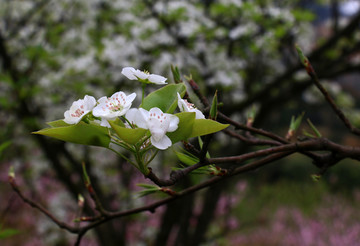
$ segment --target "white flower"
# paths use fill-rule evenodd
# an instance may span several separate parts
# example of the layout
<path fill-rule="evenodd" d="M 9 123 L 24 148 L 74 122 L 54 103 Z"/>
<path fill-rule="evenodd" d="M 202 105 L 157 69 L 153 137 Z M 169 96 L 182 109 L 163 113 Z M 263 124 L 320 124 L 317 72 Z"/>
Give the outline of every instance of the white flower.
<path fill-rule="evenodd" d="M 150 140 L 153 146 L 157 148 L 162 150 L 166 149 L 172 145 L 170 138 L 165 134 L 168 132 L 174 132 L 178 127 L 179 119 L 177 116 L 161 112 L 163 111 L 156 107 L 151 109 L 148 111 L 142 108 L 136 109 L 130 109 L 126 114 L 127 120 L 136 125 L 140 128 L 149 129 L 151 134 Z"/>
<path fill-rule="evenodd" d="M 195 116 L 196 119 L 205 119 L 205 117 L 201 111 L 195 108 L 194 104 L 189 103 L 187 100 L 182 99 L 179 93 L 177 93 L 178 99 L 178 106 L 181 112 L 195 112 L 196 115 Z"/>
<path fill-rule="evenodd" d="M 95 98 L 91 96 L 85 95 L 84 99 L 80 99 L 72 103 L 72 105 L 69 110 L 67 110 L 64 114 L 64 118 L 65 116 L 64 122 L 68 124 L 76 124 L 88 113 L 94 108 L 96 104 L 96 100 Z"/>
<path fill-rule="evenodd" d="M 132 67 L 126 67 L 124 68 L 123 68 L 121 73 L 131 80 L 139 80 L 140 82 L 157 84 L 161 85 L 163 84 L 167 84 L 165 81 L 168 79 L 164 77 L 159 75 L 153 74 L 147 73 L 149 72 L 139 70 Z"/>
<path fill-rule="evenodd" d="M 121 91 L 115 93 L 110 97 L 109 98 L 105 97 L 101 97 L 98 101 L 98 105 L 93 109 L 93 115 L 97 117 L 101 117 L 102 120 L 100 125 L 105 126 L 110 128 L 110 123 L 109 125 L 108 120 L 113 120 L 120 116 L 125 115 L 125 114 L 130 108 L 132 104 L 132 102 L 135 98 L 137 94 L 133 93 L 128 96 L 127 97 L 125 93 Z"/>

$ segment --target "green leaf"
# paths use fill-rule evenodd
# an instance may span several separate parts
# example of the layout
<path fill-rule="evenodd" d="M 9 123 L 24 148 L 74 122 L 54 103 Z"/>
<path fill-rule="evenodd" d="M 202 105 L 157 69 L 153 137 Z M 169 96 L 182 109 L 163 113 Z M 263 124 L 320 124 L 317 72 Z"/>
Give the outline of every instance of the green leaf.
<path fill-rule="evenodd" d="M 183 140 L 187 140 L 191 135 L 193 130 L 193 126 L 195 119 L 195 113 L 193 112 L 181 112 L 183 113 L 179 113 L 175 114 L 179 119 L 178 129 L 176 131 L 167 133 L 167 135 L 171 140 L 173 144 L 179 141 Z"/>
<path fill-rule="evenodd" d="M 298 115 L 296 119 L 295 120 L 295 116 L 292 116 L 290 125 L 289 129 L 293 131 L 296 131 L 300 126 L 302 121 L 303 115 L 304 117 L 304 112 L 301 113 L 303 114 Z"/>
<path fill-rule="evenodd" d="M 216 91 L 213 98 L 212 104 L 210 110 L 210 118 L 215 120 L 217 116 L 218 103 L 217 96 L 217 91 Z"/>
<path fill-rule="evenodd" d="M 142 191 L 136 192 L 138 193 L 138 197 L 141 197 L 149 195 L 160 191 L 161 188 L 157 186 L 148 184 L 138 184 L 136 185 L 144 188 L 146 189 L 144 190 L 140 190 Z"/>
<path fill-rule="evenodd" d="M 318 138 L 321 138 L 322 136 L 322 134 L 320 132 L 311 121 L 310 119 L 307 119 L 307 122 L 311 128 Z"/>
<path fill-rule="evenodd" d="M 177 66 L 173 67 L 175 66 L 171 65 L 171 71 L 173 75 L 173 80 L 174 78 L 175 83 L 181 83 L 181 79 L 179 70 Z"/>
<path fill-rule="evenodd" d="M 138 143 L 141 138 L 143 138 L 148 131 L 147 129 L 139 128 L 135 128 L 135 129 L 123 127 L 118 125 L 111 121 L 108 121 L 111 126 L 119 137 L 121 139 L 127 143 L 130 144 L 134 144 Z"/>
<path fill-rule="evenodd" d="M 47 122 L 47 126 L 48 125 L 52 127 L 58 127 L 71 126 L 71 125 L 66 123 L 62 120 L 56 120 L 58 121 Z"/>
<path fill-rule="evenodd" d="M 143 103 L 139 106 L 147 110 L 149 110 L 154 107 L 158 107 L 159 108 L 165 113 L 173 113 L 177 106 L 177 91 L 182 97 L 185 93 L 186 89 L 185 85 L 182 83 L 180 84 L 174 84 L 168 85 L 151 93 L 146 97 L 146 99 L 145 97 Z"/>
<path fill-rule="evenodd" d="M 192 132 L 189 138 L 194 137 L 205 135 L 217 132 L 222 130 L 229 126 L 229 124 L 222 124 L 216 121 L 211 120 L 207 119 L 195 119 Z"/>
<path fill-rule="evenodd" d="M 86 145 L 100 146 L 108 148 L 110 142 L 110 138 L 108 132 L 108 128 L 92 124 L 87 124 L 83 122 L 79 122 L 78 124 L 58 127 L 46 128 L 32 133 L 52 137 L 64 141 L 69 142 Z M 61 124 L 58 120 L 54 122 L 49 123 L 53 125 Z"/>
<path fill-rule="evenodd" d="M 174 151 L 176 155 L 180 161 L 181 162 L 184 164 L 188 166 L 191 166 L 199 162 L 199 159 L 193 155 L 192 155 L 189 153 L 188 152 L 184 153 L 176 151 Z"/>

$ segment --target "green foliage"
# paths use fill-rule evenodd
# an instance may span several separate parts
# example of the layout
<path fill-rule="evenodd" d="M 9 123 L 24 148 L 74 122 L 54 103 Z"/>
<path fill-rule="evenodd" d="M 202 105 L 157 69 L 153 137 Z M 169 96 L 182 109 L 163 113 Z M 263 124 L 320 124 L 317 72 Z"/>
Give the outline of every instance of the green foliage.
<path fill-rule="evenodd" d="M 165 86 L 151 93 L 146 97 L 145 96 L 143 103 L 139 106 L 147 110 L 149 110 L 154 107 L 157 107 L 166 113 L 173 113 L 177 106 L 177 92 L 182 96 L 185 94 L 186 88 L 184 84 L 173 84 Z"/>
<path fill-rule="evenodd" d="M 134 128 L 136 129 L 131 128 L 127 128 L 114 123 L 113 121 L 109 121 L 109 123 L 117 135 L 121 139 L 127 143 L 132 145 L 137 143 L 149 132 L 147 129 L 139 128 Z"/>
<path fill-rule="evenodd" d="M 171 140 L 173 144 L 182 140 L 187 140 L 191 135 L 193 130 L 193 126 L 195 119 L 195 113 L 191 112 L 183 112 L 181 113 L 175 114 L 179 119 L 178 129 L 176 131 L 167 133 L 167 135 Z"/>
<path fill-rule="evenodd" d="M 102 127 L 94 124 L 89 124 L 82 122 L 77 123 L 79 124 L 74 125 L 46 128 L 32 133 L 51 137 L 68 142 L 86 145 L 91 145 L 95 146 L 108 147 L 110 142 L 110 138 L 108 133 L 108 129 L 106 127 Z M 57 121 L 56 123 L 49 123 L 58 125 L 62 124 Z"/>
<path fill-rule="evenodd" d="M 216 120 L 217 116 L 218 105 L 217 92 L 218 91 L 216 91 L 213 98 L 210 110 L 210 118 L 214 120 Z"/>
<path fill-rule="evenodd" d="M 189 137 L 189 138 L 194 137 L 201 136 L 209 134 L 220 131 L 224 129 L 230 125 L 226 124 L 222 124 L 218 122 L 212 120 L 206 119 L 196 119 L 194 122 L 193 129 L 191 134 Z"/>
<path fill-rule="evenodd" d="M 138 184 L 136 185 L 145 189 L 138 192 L 138 197 L 141 197 L 156 193 L 157 192 L 158 192 L 162 189 L 159 187 L 154 185 L 146 184 Z"/>

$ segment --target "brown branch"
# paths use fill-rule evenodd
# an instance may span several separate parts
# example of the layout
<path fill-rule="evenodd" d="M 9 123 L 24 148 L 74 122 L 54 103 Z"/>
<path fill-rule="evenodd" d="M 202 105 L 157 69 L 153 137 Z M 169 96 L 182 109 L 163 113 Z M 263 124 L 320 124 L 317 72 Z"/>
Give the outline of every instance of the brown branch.
<path fill-rule="evenodd" d="M 281 143 L 277 141 L 272 140 L 262 139 L 251 136 L 246 137 L 235 132 L 227 129 L 225 129 L 221 131 L 223 132 L 229 136 L 237 139 L 249 145 L 254 145 L 259 146 L 264 145 L 277 146 L 281 145 Z"/>
<path fill-rule="evenodd" d="M 207 160 L 205 159 L 204 158 L 203 162 L 199 162 L 194 165 L 186 167 L 186 168 L 180 170 L 172 171 L 170 174 L 170 179 L 161 179 L 155 175 L 152 170 L 149 166 L 149 172 L 150 173 L 144 176 L 152 181 L 156 184 L 162 187 L 165 186 L 171 186 L 173 185 L 183 178 L 188 174 L 193 171 L 199 168 L 208 164 Z"/>
<path fill-rule="evenodd" d="M 336 156 L 337 162 L 345 158 L 351 158 L 356 160 L 360 160 L 360 148 L 351 146 L 345 146 L 334 143 L 327 139 L 323 138 L 316 138 L 318 139 L 313 139 L 302 142 L 298 142 L 269 148 L 256 151 L 236 156 L 225 157 L 213 158 L 208 159 L 208 162 L 212 164 L 227 163 L 236 163 L 238 164 L 250 159 L 262 156 L 270 155 L 276 153 L 294 151 L 292 152 L 313 151 L 330 151 L 337 155 Z"/>
<path fill-rule="evenodd" d="M 70 232 L 75 233 L 79 233 L 79 231 L 80 231 L 78 227 L 74 227 L 66 223 L 62 222 L 52 215 L 52 213 L 50 212 L 41 205 L 34 201 L 28 198 L 22 193 L 15 180 L 13 177 L 9 176 L 9 180 L 8 180 L 12 188 L 19 196 L 24 202 L 28 204 L 32 207 L 38 210 L 45 215 L 56 224 L 61 228 L 65 229 Z"/>
<path fill-rule="evenodd" d="M 220 112 L 218 114 L 218 118 L 234 126 L 235 126 L 235 128 L 244 130 L 260 135 L 264 136 L 284 144 L 289 143 L 286 139 L 279 136 L 270 132 L 260 129 L 245 125 L 246 124 L 241 124 L 233 120 Z"/>
<path fill-rule="evenodd" d="M 141 207 L 119 212 L 113 212 L 107 217 L 103 218 L 84 227 L 80 230 L 79 234 L 83 235 L 89 230 L 102 224 L 110 220 L 143 212 L 148 211 L 153 213 L 159 207 L 167 204 L 175 200 L 210 186 L 227 179 L 230 177 L 254 170 L 260 167 L 273 162 L 279 159 L 281 159 L 293 153 L 294 152 L 290 151 L 286 152 L 273 154 L 262 159 L 258 160 L 237 168 L 232 172 L 225 176 L 220 176 L 214 177 L 203 182 L 197 185 L 195 185 L 177 193 L 177 196 L 173 196 Z"/>
<path fill-rule="evenodd" d="M 307 71 L 307 72 L 316 86 L 320 91 L 324 97 L 327 102 L 328 102 L 335 113 L 350 131 L 355 134 L 360 136 L 360 130 L 352 125 L 348 118 L 345 115 L 342 111 L 336 104 L 335 102 L 327 91 L 321 84 L 316 73 L 308 59 L 305 59 L 305 64 L 304 64 Z"/>

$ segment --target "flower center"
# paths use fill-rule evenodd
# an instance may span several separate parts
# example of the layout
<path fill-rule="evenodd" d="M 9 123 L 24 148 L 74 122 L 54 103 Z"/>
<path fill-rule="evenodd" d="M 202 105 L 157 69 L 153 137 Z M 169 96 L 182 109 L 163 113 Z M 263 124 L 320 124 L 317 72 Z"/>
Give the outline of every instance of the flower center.
<path fill-rule="evenodd" d="M 84 107 L 85 106 L 81 105 L 80 108 L 79 108 L 74 111 L 75 112 L 70 115 L 73 117 L 81 117 L 84 113 L 84 109 L 83 111 Z"/>
<path fill-rule="evenodd" d="M 110 111 L 114 112 L 123 110 L 125 103 L 126 105 L 126 100 L 124 96 L 121 94 L 119 95 L 114 96 L 116 97 L 108 98 L 108 100 L 106 102 L 106 106 Z"/>
<path fill-rule="evenodd" d="M 186 100 L 184 100 L 186 104 L 189 109 L 195 109 L 195 108 L 194 104 L 190 103 Z"/>
<path fill-rule="evenodd" d="M 162 122 L 166 120 L 166 117 L 163 113 L 159 114 L 154 113 L 150 113 L 150 118 L 156 119 L 160 121 L 160 123 L 164 123 Z"/>

